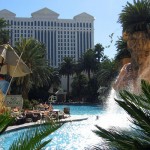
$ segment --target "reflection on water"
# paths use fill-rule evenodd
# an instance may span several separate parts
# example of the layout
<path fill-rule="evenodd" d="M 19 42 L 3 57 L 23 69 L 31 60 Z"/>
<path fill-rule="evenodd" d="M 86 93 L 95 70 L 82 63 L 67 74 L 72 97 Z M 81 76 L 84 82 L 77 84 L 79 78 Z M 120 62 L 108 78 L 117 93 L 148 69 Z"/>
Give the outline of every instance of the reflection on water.
<path fill-rule="evenodd" d="M 108 99 L 107 106 L 105 110 L 105 112 L 101 107 L 97 106 L 69 106 L 71 109 L 71 114 L 74 115 L 81 115 L 88 116 L 88 120 L 81 121 L 77 122 L 70 122 L 65 124 L 59 129 L 54 133 L 48 137 L 46 138 L 53 138 L 51 142 L 43 149 L 46 150 L 82 150 L 93 145 L 100 143 L 102 143 L 102 139 L 101 138 L 96 136 L 92 131 L 92 130 L 96 129 L 94 125 L 98 125 L 104 128 L 109 128 L 112 126 L 123 128 L 128 128 L 130 124 L 129 120 L 128 122 L 129 117 L 122 109 L 118 107 L 114 100 L 115 92 L 114 90 L 111 90 L 110 96 Z M 7 150 L 9 149 L 9 146 L 12 142 L 15 139 L 23 132 L 29 132 L 29 130 L 27 129 L 9 133 L 4 136 L 0 136 L 0 146 Z M 53 106 L 56 108 L 63 109 L 64 106 Z M 99 116 L 98 120 L 95 116 Z"/>

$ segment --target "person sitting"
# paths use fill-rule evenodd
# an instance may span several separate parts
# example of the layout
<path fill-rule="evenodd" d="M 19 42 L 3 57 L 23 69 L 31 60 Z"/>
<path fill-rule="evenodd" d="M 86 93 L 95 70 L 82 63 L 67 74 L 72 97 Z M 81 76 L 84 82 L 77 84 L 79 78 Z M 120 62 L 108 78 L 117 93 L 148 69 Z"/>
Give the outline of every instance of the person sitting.
<path fill-rule="evenodd" d="M 6 95 L 8 91 L 8 95 L 9 93 L 8 89 L 9 87 L 9 82 L 4 79 L 4 75 L 0 74 L 0 89 L 4 95 Z"/>
<path fill-rule="evenodd" d="M 53 111 L 53 107 L 51 103 L 48 110 L 50 111 Z"/>

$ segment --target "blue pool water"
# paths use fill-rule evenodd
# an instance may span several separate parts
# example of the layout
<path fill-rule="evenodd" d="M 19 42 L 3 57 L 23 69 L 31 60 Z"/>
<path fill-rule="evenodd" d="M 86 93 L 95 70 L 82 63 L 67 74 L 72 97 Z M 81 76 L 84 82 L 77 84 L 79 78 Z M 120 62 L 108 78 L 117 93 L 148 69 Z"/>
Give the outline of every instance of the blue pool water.
<path fill-rule="evenodd" d="M 84 149 L 88 147 L 89 148 L 92 146 L 90 145 L 94 145 L 100 142 L 102 140 L 91 131 L 95 129 L 95 125 L 98 124 L 98 123 L 95 116 L 100 115 L 104 112 L 102 108 L 103 107 L 101 107 L 97 105 L 90 106 L 88 105 L 55 105 L 54 108 L 57 109 L 63 110 L 64 107 L 69 107 L 70 109 L 71 115 L 81 115 L 88 116 L 88 120 L 81 121 L 77 122 L 70 122 L 66 123 L 60 128 L 55 132 L 46 138 L 52 138 L 52 141 L 48 144 L 46 146 L 43 150 L 80 150 Z M 29 132 L 30 129 L 23 129 L 17 131 L 8 133 L 0 137 L 0 149 L 7 150 L 9 149 L 9 145 L 21 134 L 24 132 Z"/>

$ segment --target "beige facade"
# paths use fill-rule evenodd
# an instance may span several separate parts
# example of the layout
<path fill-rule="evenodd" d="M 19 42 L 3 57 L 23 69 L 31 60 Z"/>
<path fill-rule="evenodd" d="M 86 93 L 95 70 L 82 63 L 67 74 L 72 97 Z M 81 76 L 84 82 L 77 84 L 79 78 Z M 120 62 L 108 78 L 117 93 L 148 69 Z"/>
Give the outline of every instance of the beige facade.
<path fill-rule="evenodd" d="M 75 58 L 73 59 L 77 61 L 86 50 L 90 48 L 94 48 L 94 17 L 86 13 L 85 12 L 80 14 L 73 17 L 73 19 L 59 19 L 59 14 L 47 8 L 44 8 L 32 13 L 30 18 L 16 17 L 16 14 L 5 9 L 0 11 L 0 18 L 4 18 L 10 25 L 10 26 L 6 28 L 10 31 L 10 44 L 13 46 L 16 41 L 20 40 L 21 37 L 25 38 L 29 38 L 32 37 L 45 44 L 46 45 L 47 53 L 47 59 L 49 60 L 49 64 L 54 67 L 58 67 L 59 65 L 62 61 L 65 56 Z"/>

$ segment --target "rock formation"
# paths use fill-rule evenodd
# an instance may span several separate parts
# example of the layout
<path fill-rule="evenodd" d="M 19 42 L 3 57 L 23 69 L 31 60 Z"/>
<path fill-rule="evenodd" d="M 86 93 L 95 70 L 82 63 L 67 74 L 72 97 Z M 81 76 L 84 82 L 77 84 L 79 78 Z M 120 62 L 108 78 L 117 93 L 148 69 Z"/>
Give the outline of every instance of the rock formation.
<path fill-rule="evenodd" d="M 149 82 L 150 82 L 150 36 L 149 34 L 142 31 L 140 31 L 132 34 L 126 33 L 123 34 L 123 39 L 128 42 L 127 43 L 128 48 L 131 54 L 131 62 L 124 65 L 121 70 L 119 75 L 114 85 L 114 89 L 116 90 L 120 90 L 128 88 L 132 89 L 134 93 L 139 93 L 140 91 L 140 83 L 141 79 L 143 79 Z"/>

